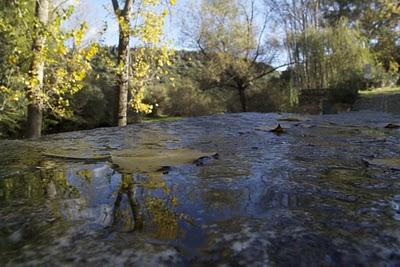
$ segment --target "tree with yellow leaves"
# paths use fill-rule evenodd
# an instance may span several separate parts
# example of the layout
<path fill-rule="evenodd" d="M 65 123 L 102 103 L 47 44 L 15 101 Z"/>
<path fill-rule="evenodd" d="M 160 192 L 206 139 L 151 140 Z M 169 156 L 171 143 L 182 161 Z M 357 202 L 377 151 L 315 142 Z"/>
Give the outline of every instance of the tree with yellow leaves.
<path fill-rule="evenodd" d="M 116 105 L 115 114 L 115 125 L 120 126 L 127 126 L 127 111 L 128 105 L 132 107 L 135 112 L 151 113 L 152 106 L 142 103 L 145 86 L 154 75 L 155 72 L 162 70 L 165 64 L 170 64 L 169 59 L 170 52 L 165 48 L 160 47 L 162 42 L 161 38 L 164 26 L 164 20 L 168 13 L 168 5 L 174 5 L 176 0 L 139 0 L 141 1 L 128 0 L 120 1 L 116 0 L 112 0 L 114 12 L 119 25 L 118 61 L 116 68 L 117 72 L 116 93 L 115 101 Z M 130 39 L 135 40 L 135 47 L 133 55 L 131 55 Z M 128 100 L 129 90 L 132 97 Z"/>
<path fill-rule="evenodd" d="M 26 138 L 39 138 L 41 134 L 43 117 L 43 112 L 50 112 L 62 117 L 70 116 L 68 96 L 78 92 L 83 86 L 82 82 L 91 67 L 89 61 L 95 54 L 97 50 L 97 44 L 92 44 L 86 47 L 81 47 L 81 41 L 87 28 L 87 24 L 82 24 L 78 29 L 68 30 L 63 29 L 62 24 L 73 14 L 73 6 L 56 6 L 52 0 L 35 0 L 35 10 L 31 10 L 32 4 L 22 1 L 13 1 L 9 3 L 10 9 L 16 12 L 20 16 L 12 17 L 3 17 L 0 21 L 0 33 L 6 40 L 11 39 L 19 32 L 23 32 L 23 38 L 13 43 L 13 48 L 7 55 L 9 68 L 12 69 L 12 75 L 1 80 L 0 88 L 1 100 L 9 103 L 13 101 L 17 103 L 23 103 L 27 105 Z M 31 43 L 32 47 L 28 49 L 26 43 Z"/>

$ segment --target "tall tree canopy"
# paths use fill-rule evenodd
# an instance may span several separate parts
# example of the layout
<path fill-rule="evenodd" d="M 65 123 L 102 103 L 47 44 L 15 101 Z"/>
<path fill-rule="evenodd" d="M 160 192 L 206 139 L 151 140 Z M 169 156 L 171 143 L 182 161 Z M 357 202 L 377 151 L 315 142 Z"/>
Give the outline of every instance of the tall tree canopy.
<path fill-rule="evenodd" d="M 336 0 L 334 1 L 324 1 L 323 6 L 323 11 L 324 17 L 329 25 L 334 25 L 343 18 L 347 19 L 349 27 L 357 27 L 360 31 L 368 40 L 368 45 L 377 56 L 377 58 L 387 72 L 400 72 L 400 2 L 391 0 Z"/>

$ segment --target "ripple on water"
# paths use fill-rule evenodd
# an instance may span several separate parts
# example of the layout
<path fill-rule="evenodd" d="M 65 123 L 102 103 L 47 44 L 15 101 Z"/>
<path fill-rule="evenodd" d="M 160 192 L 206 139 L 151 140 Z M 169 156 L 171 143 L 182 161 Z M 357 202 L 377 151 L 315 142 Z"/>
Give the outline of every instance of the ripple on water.
<path fill-rule="evenodd" d="M 0 161 L 0 265 L 25 265 L 187 266 L 194 265 L 249 266 L 395 266 L 400 265 L 400 234 L 398 225 L 400 218 L 400 174 L 392 165 L 398 163 L 394 160 L 380 162 L 376 159 L 395 159 L 400 153 L 400 132 L 382 129 L 383 120 L 396 121 L 395 116 L 370 113 L 355 113 L 325 116 L 297 117 L 290 115 L 248 113 L 185 119 L 168 123 L 142 124 L 119 128 L 107 128 L 48 136 L 39 142 L 12 141 L 1 142 Z M 267 131 L 280 122 L 287 131 L 279 136 Z M 219 157 L 202 160 L 202 164 L 193 164 L 194 159 L 217 152 Z M 41 152 L 61 155 L 66 157 L 44 157 Z M 369 159 L 373 164 L 365 164 L 364 159 Z"/>

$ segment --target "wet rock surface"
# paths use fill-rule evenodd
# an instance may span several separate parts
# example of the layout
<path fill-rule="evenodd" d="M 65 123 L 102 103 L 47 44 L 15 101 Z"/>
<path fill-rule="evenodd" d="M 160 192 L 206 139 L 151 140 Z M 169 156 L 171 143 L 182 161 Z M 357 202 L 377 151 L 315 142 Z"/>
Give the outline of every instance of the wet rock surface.
<path fill-rule="evenodd" d="M 0 141 L 0 266 L 92 266 L 251 266 L 400 266 L 400 171 L 397 167 L 400 153 L 400 130 L 384 128 L 389 123 L 400 123 L 400 117 L 383 113 L 369 112 L 356 112 L 337 115 L 311 116 L 294 119 L 292 114 L 233 114 L 187 119 L 179 121 L 134 125 L 123 128 L 109 128 L 47 136 L 39 142 L 23 141 Z M 269 132 L 279 124 L 285 129 L 285 134 L 279 135 Z M 113 155 L 118 155 L 118 162 L 112 162 Z"/>

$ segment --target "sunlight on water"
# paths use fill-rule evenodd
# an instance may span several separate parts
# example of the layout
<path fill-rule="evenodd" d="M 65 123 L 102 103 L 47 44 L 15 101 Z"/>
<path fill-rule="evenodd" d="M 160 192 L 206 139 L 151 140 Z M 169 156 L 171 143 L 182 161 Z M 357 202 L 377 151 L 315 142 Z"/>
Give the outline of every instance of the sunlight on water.
<path fill-rule="evenodd" d="M 339 265 L 344 262 L 354 265 L 396 264 L 400 258 L 399 225 L 399 204 L 400 174 L 397 169 L 400 132 L 384 130 L 380 125 L 381 118 L 357 114 L 329 116 L 329 126 L 318 116 L 302 120 L 285 120 L 286 116 L 253 114 L 249 113 L 190 119 L 160 125 L 131 126 L 118 132 L 113 128 L 48 136 L 44 142 L 9 142 L 1 152 L 0 205 L 0 235 L 1 265 L 51 265 L 92 263 L 110 265 L 151 263 L 155 265 L 227 264 L 248 265 L 295 265 L 298 259 L 311 265 Z M 272 129 L 279 119 L 286 132 L 279 136 L 259 129 Z M 314 127 L 302 127 L 302 122 Z"/>

